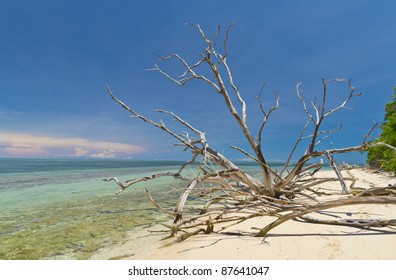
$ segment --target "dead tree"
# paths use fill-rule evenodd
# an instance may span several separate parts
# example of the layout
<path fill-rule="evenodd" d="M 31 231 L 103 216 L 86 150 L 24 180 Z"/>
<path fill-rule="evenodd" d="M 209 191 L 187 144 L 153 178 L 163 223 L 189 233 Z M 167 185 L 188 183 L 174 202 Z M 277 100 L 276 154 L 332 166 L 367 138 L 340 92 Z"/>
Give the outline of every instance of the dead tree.
<path fill-rule="evenodd" d="M 270 224 L 262 226 L 257 232 L 256 236 L 264 236 L 275 227 L 291 219 L 298 219 L 310 223 L 334 224 L 367 228 L 395 225 L 395 220 L 320 220 L 309 217 L 308 214 L 346 205 L 365 204 L 396 204 L 395 186 L 391 186 L 379 192 L 363 190 L 352 193 L 346 181 L 355 179 L 344 178 L 333 155 L 366 150 L 372 145 L 383 145 L 395 150 L 395 148 L 385 143 L 366 144 L 366 139 L 373 129 L 368 133 L 360 145 L 338 149 L 318 149 L 321 143 L 331 134 L 341 130 L 341 126 L 333 130 L 322 130 L 323 123 L 336 112 L 345 109 L 350 101 L 359 95 L 349 80 L 342 79 L 322 80 L 323 90 L 319 104 L 314 101 L 308 104 L 300 88 L 301 84 L 297 84 L 296 94 L 301 103 L 307 119 L 298 139 L 297 139 L 283 168 L 278 172 L 272 169 L 263 153 L 263 130 L 271 115 L 279 107 L 279 94 L 272 108 L 265 110 L 260 93 L 258 103 L 262 113 L 262 118 L 257 135 L 253 135 L 247 121 L 248 112 L 246 103 L 234 79 L 228 60 L 228 40 L 232 25 L 225 32 L 220 52 L 216 44 L 221 33 L 220 25 L 212 37 L 207 36 L 200 25 L 193 25 L 206 45 L 205 50 L 199 54 L 199 59 L 194 63 L 189 63 L 177 53 L 165 57 L 159 56 L 162 61 L 176 60 L 183 69 L 180 76 L 174 77 L 157 65 L 150 70 L 158 72 L 179 86 L 184 86 L 193 80 L 200 80 L 222 96 L 227 109 L 238 125 L 250 147 L 250 152 L 232 145 L 230 146 L 257 163 L 262 171 L 262 179 L 258 179 L 248 174 L 219 152 L 210 147 L 204 133 L 173 112 L 158 109 L 158 112 L 170 116 L 186 128 L 189 133 L 179 133 L 172 130 L 162 121 L 156 122 L 140 114 L 115 96 L 108 85 L 106 85 L 110 97 L 129 112 L 132 116 L 160 129 L 177 140 L 177 144 L 192 153 L 192 158 L 183 165 L 178 172 L 168 172 L 131 180 L 122 183 L 116 178 L 104 179 L 108 181 L 114 181 L 121 187 L 117 194 L 137 183 L 165 176 L 171 176 L 178 180 L 186 181 L 186 187 L 182 192 L 174 210 L 163 209 L 153 198 L 147 189 L 146 193 L 149 199 L 158 209 L 172 216 L 173 223 L 169 228 L 172 237 L 183 231 L 178 240 L 183 240 L 192 235 L 202 232 L 207 234 L 216 231 L 221 232 L 231 224 L 240 223 L 249 219 L 262 216 L 276 217 L 275 221 Z M 328 88 L 333 83 L 345 83 L 349 91 L 342 103 L 329 109 L 326 103 L 329 97 Z M 330 194 L 314 192 L 312 188 L 329 181 L 337 181 L 341 184 L 340 196 L 324 201 L 320 200 L 319 195 Z M 194 217 L 183 217 L 184 210 L 188 197 L 198 192 L 204 203 Z M 336 175 L 336 178 L 317 178 L 313 176 L 321 167 L 323 163 L 310 163 L 314 158 L 327 158 Z M 183 174 L 183 170 L 192 164 L 196 165 L 199 172 L 194 178 Z M 308 145 L 305 152 L 296 162 L 292 162 L 298 147 L 308 141 Z M 201 67 L 209 66 L 211 76 L 201 74 Z M 226 225 L 220 228 L 219 224 Z"/>

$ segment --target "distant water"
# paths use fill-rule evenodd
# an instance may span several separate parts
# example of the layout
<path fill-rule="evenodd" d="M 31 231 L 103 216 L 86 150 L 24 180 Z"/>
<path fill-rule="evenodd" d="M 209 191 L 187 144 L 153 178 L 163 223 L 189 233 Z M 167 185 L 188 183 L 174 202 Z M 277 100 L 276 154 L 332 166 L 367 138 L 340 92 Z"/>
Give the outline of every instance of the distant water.
<path fill-rule="evenodd" d="M 157 201 L 164 206 L 173 209 L 181 189 L 185 184 L 166 177 L 132 186 L 119 195 L 114 194 L 120 188 L 113 182 L 103 182 L 101 178 L 116 177 L 123 181 L 165 171 L 177 171 L 183 162 L 171 161 L 94 160 L 70 159 L 0 159 L 0 259 L 87 259 L 101 248 L 123 241 L 130 230 L 141 230 L 155 223 L 170 222 L 170 218 L 159 213 L 146 198 L 144 189 L 148 188 Z M 246 170 L 253 173 L 257 172 L 257 166 L 247 163 L 241 163 Z"/>

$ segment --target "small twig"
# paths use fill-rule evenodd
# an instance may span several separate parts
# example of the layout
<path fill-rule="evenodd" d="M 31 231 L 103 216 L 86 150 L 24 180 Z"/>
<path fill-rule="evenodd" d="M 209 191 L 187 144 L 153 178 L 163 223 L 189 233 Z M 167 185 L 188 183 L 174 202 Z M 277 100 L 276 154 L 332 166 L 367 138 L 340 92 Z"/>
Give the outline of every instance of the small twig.
<path fill-rule="evenodd" d="M 165 209 L 158 204 L 153 198 L 150 193 L 146 188 L 145 191 L 146 195 L 151 203 L 158 209 L 162 212 L 172 217 L 176 216 L 175 215 L 175 213 L 171 211 Z"/>
<path fill-rule="evenodd" d="M 374 124 L 369 131 L 365 136 L 362 142 L 362 145 L 366 144 L 366 141 L 369 136 L 370 136 L 373 131 L 378 125 L 377 121 L 376 123 L 375 121 Z"/>

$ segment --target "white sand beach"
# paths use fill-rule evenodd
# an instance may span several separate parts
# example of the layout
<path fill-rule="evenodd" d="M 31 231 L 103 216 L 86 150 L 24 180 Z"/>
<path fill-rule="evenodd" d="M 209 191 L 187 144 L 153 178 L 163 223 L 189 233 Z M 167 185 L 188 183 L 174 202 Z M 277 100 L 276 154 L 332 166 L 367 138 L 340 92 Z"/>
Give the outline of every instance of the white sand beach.
<path fill-rule="evenodd" d="M 274 219 L 269 217 L 264 217 L 249 220 L 226 230 L 233 233 L 244 232 L 243 236 L 219 234 L 215 233 L 206 235 L 202 234 L 193 236 L 182 242 L 168 246 L 164 246 L 168 241 L 160 241 L 162 235 L 150 235 L 147 231 L 131 232 L 130 237 L 125 243 L 102 249 L 98 254 L 94 255 L 91 259 L 123 259 L 160 260 L 253 260 L 261 259 L 276 260 L 368 260 L 396 260 L 396 234 L 387 228 L 378 228 L 378 230 L 366 230 L 350 227 L 329 225 L 311 224 L 290 220 L 270 231 L 265 238 L 252 237 L 256 231 L 251 228 L 263 227 Z M 333 215 L 343 218 L 365 218 L 372 217 L 378 219 L 395 218 L 396 210 L 396 205 L 355 205 L 335 208 L 328 211 Z M 383 187 L 396 183 L 396 178 L 389 173 L 376 173 L 367 169 L 358 168 L 350 170 L 350 174 L 343 171 L 345 177 L 351 174 L 358 179 L 354 187 L 367 188 L 374 186 Z M 322 186 L 340 192 L 339 182 L 330 182 Z M 321 171 L 314 176 L 334 176 L 333 171 Z"/>

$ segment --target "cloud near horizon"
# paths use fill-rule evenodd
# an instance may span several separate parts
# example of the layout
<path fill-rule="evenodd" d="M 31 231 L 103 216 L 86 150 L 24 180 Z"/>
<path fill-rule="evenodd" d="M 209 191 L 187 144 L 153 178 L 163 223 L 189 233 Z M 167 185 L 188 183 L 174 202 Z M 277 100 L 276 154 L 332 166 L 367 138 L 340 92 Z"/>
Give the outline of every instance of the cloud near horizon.
<path fill-rule="evenodd" d="M 143 153 L 145 149 L 139 146 L 122 143 L 102 141 L 91 141 L 87 139 L 79 138 L 71 138 L 43 136 L 19 133 L 0 133 L 0 157 L 82 157 L 105 158 L 127 158 L 136 154 Z"/>

